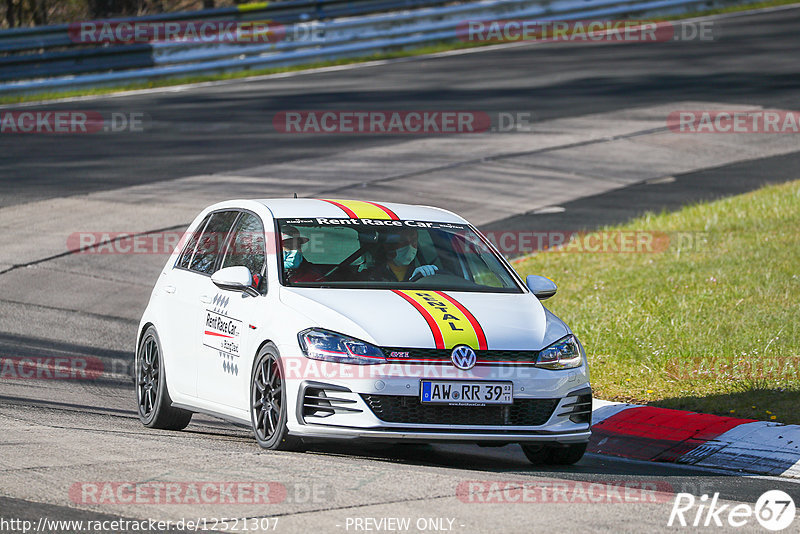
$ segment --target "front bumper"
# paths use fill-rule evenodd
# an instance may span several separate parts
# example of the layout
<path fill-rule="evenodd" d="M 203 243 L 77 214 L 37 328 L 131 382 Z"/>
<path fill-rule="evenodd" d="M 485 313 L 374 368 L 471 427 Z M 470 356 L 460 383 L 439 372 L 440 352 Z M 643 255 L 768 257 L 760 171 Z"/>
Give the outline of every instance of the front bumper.
<path fill-rule="evenodd" d="M 290 433 L 303 437 L 432 442 L 517 442 L 586 443 L 591 436 L 591 391 L 587 377 L 580 368 L 569 372 L 555 372 L 537 369 L 523 379 L 513 378 L 514 404 L 488 407 L 469 406 L 454 408 L 445 405 L 443 414 L 419 401 L 420 375 L 403 377 L 389 376 L 367 379 L 329 380 L 325 379 L 296 381 L 288 390 L 294 393 L 294 398 L 289 400 L 294 409 L 288 425 Z M 387 416 L 372 400 L 379 396 L 397 407 L 399 401 L 408 417 Z M 511 377 L 481 376 L 472 380 L 507 379 Z"/>
<path fill-rule="evenodd" d="M 435 432 L 424 429 L 416 430 L 400 430 L 392 428 L 367 429 L 347 427 L 336 427 L 312 424 L 305 426 L 298 434 L 304 437 L 323 438 L 359 439 L 381 441 L 385 440 L 431 442 L 459 442 L 463 441 L 472 442 L 536 442 L 559 443 L 587 443 L 591 435 L 589 430 L 563 433 L 542 431 L 525 432 L 520 430 L 503 432 L 484 430 L 469 432 L 453 430 L 439 431 Z"/>

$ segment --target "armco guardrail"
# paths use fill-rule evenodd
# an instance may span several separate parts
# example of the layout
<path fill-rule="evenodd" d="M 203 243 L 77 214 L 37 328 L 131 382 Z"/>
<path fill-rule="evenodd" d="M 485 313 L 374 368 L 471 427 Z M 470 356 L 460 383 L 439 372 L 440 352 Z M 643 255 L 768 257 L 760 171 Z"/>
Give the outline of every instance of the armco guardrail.
<path fill-rule="evenodd" d="M 72 24 L 37 28 L 30 28 L 0 31 L 0 59 L 0 82 L 36 78 L 50 78 L 63 75 L 79 75 L 84 73 L 153 67 L 154 43 L 116 44 L 83 44 L 75 41 Z M 445 4 L 449 0 L 291 0 L 279 3 L 243 5 L 235 8 L 178 13 L 101 21 L 113 24 L 124 22 L 135 23 L 225 21 L 243 22 L 268 20 L 272 22 L 290 25 L 301 21 L 306 25 L 322 19 L 377 13 L 394 10 Z M 183 48 L 202 45 L 202 43 L 188 43 L 174 42 L 170 44 L 176 48 Z M 22 53 L 33 50 L 37 53 Z"/>
<path fill-rule="evenodd" d="M 290 22 L 352 16 L 406 8 L 445 4 L 447 0 L 286 0 L 281 2 L 263 2 L 239 5 L 235 7 L 202 10 L 191 12 L 178 12 L 127 18 L 107 19 L 106 22 L 154 22 L 220 20 L 234 20 L 241 21 L 270 19 L 279 22 Z M 73 45 L 69 35 L 70 24 L 20 28 L 0 31 L 0 53 L 40 50 Z"/>
<path fill-rule="evenodd" d="M 10 55 L 0 58 L 0 80 L 19 80 L 0 85 L 0 94 L 7 95 L 114 85 L 165 78 L 215 74 L 234 71 L 306 64 L 319 61 L 368 56 L 377 53 L 458 39 L 457 27 L 464 20 L 495 20 L 517 18 L 543 20 L 605 19 L 669 13 L 721 4 L 732 4 L 737 0 L 560 0 L 546 3 L 528 0 L 488 0 L 454 4 L 438 0 L 372 1 L 368 6 L 362 2 L 292 0 L 279 4 L 283 16 L 296 18 L 294 22 L 286 22 L 285 38 L 275 43 L 251 44 L 208 42 L 159 42 L 99 47 L 20 56 Z M 333 12 L 325 9 L 337 6 L 342 16 L 328 20 L 321 20 L 320 14 Z M 264 19 L 266 9 L 253 9 L 248 12 L 249 20 Z M 370 9 L 370 13 L 344 18 L 344 9 L 351 15 L 359 9 Z M 303 6 L 309 8 L 314 4 L 314 13 L 298 11 Z M 313 38 L 308 38 L 310 21 L 313 21 Z M 272 11 L 268 19 L 277 20 L 278 11 Z M 146 17 L 147 21 L 166 20 L 160 17 Z M 386 13 L 393 6 L 404 11 Z M 219 20 L 220 10 L 209 10 L 204 16 L 213 11 Z M 9 42 L 0 35 L 0 47 Z M 170 20 L 187 20 L 174 14 Z M 18 81 L 35 76 L 41 79 Z M 188 20 L 197 20 L 195 12 Z"/>

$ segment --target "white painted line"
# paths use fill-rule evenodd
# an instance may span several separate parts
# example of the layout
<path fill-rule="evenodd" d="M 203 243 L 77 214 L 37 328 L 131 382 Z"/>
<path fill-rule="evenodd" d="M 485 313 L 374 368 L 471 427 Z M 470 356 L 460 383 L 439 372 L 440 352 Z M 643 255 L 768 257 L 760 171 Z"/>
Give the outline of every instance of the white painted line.
<path fill-rule="evenodd" d="M 559 206 L 549 206 L 545 207 L 536 209 L 531 212 L 533 214 L 549 214 L 562 213 L 566 211 L 566 208 Z"/>

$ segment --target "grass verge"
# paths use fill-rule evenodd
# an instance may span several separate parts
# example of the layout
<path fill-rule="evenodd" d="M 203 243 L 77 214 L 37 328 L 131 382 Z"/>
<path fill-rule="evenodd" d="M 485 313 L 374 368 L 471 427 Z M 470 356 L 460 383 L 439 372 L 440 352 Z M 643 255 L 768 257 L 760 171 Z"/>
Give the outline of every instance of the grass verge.
<path fill-rule="evenodd" d="M 562 251 L 541 252 L 516 264 L 519 274 L 545 274 L 561 285 L 558 294 L 546 304 L 572 327 L 587 349 L 596 397 L 606 399 L 795 424 L 800 423 L 800 267 L 800 180 L 717 201 L 689 206 L 672 213 L 649 214 L 620 226 L 604 228 L 605 235 L 617 236 L 619 231 L 637 231 L 656 237 L 649 253 L 568 253 L 581 243 L 574 240 Z"/>
<path fill-rule="evenodd" d="M 219 74 L 168 78 L 158 80 L 87 89 L 66 90 L 25 95 L 0 96 L 0 104 L 8 104 L 44 101 L 82 96 L 112 94 L 120 92 L 165 87 L 196 83 L 237 79 L 341 65 L 360 63 L 369 61 L 402 58 L 426 55 L 449 51 L 498 44 L 490 42 L 453 42 L 449 41 L 423 47 L 332 61 L 326 61 L 286 67 L 245 70 Z M 675 20 L 786 5 L 796 4 L 799 0 L 768 0 L 758 2 L 700 11 L 665 17 L 648 17 L 647 20 L 658 21 Z"/>

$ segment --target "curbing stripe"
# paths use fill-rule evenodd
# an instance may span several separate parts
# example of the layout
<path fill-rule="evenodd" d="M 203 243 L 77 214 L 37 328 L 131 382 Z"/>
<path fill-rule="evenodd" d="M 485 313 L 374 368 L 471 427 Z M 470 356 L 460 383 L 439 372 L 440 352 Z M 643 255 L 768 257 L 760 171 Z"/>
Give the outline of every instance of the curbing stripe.
<path fill-rule="evenodd" d="M 800 478 L 800 426 L 703 414 L 693 412 L 594 400 L 592 436 L 588 447 L 589 452 L 643 460 L 679 463 L 711 468 L 766 475 Z"/>
<path fill-rule="evenodd" d="M 646 406 L 637 406 L 620 412 L 594 425 L 592 442 L 590 446 L 591 452 L 623 456 L 643 460 L 675 462 L 682 456 L 729 430 L 752 420 L 747 420 Z"/>

